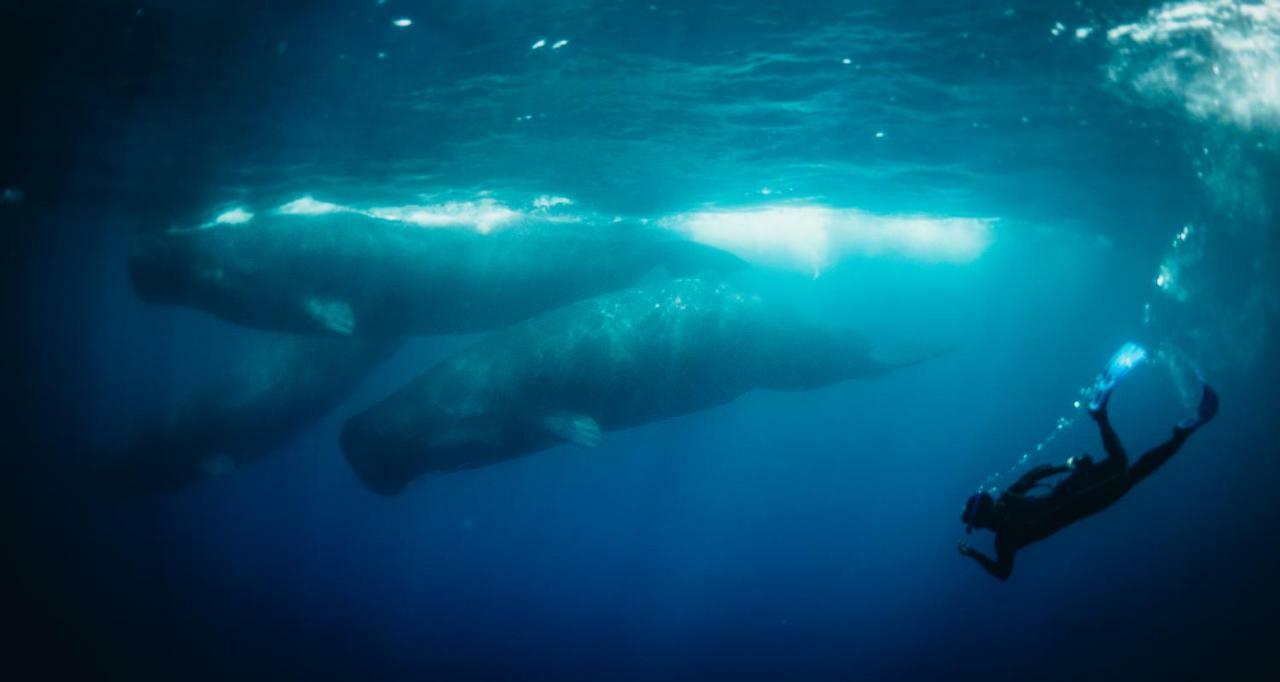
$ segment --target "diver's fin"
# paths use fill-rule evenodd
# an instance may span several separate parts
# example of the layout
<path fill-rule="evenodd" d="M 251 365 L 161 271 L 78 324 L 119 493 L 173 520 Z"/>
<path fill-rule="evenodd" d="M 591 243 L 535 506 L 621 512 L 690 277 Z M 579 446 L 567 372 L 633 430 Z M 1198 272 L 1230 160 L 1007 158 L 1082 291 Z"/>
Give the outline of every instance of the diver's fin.
<path fill-rule="evenodd" d="M 544 424 L 549 431 L 564 440 L 577 446 L 585 448 L 596 448 L 602 440 L 602 433 L 599 424 L 589 416 L 562 412 L 551 415 L 544 420 Z"/>
<path fill-rule="evenodd" d="M 353 333 L 355 325 L 354 313 L 351 307 L 347 302 L 336 299 L 311 298 L 306 300 L 304 308 L 307 314 L 322 327 L 334 333 L 345 336 L 349 336 Z"/>
<path fill-rule="evenodd" d="M 1093 394 L 1088 407 L 1091 412 L 1099 412 L 1105 409 L 1111 393 L 1115 386 L 1133 370 L 1147 359 L 1147 350 L 1134 342 L 1127 342 L 1112 357 L 1103 372 L 1094 383 Z"/>
<path fill-rule="evenodd" d="M 1178 423 L 1177 429 L 1186 432 L 1193 431 L 1209 421 L 1218 413 L 1219 405 L 1219 399 L 1216 390 L 1206 383 L 1203 387 L 1202 397 L 1197 412 L 1196 416 L 1186 419 Z"/>

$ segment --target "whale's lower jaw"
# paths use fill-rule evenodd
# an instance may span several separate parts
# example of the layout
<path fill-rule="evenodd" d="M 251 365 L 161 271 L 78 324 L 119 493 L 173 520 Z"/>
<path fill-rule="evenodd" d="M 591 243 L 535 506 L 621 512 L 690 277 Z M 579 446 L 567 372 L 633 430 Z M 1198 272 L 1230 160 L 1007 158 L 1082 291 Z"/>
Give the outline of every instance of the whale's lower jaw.
<path fill-rule="evenodd" d="M 404 470 L 405 456 L 390 456 L 379 448 L 371 446 L 367 428 L 358 416 L 347 420 L 342 429 L 340 436 L 340 445 L 347 462 L 363 484 L 372 491 L 382 496 L 395 496 L 403 491 L 413 476 Z"/>
<path fill-rule="evenodd" d="M 166 235 L 141 233 L 132 238 L 128 260 L 129 279 L 135 292 L 144 301 L 155 303 L 179 303 L 188 278 L 188 264 Z"/>

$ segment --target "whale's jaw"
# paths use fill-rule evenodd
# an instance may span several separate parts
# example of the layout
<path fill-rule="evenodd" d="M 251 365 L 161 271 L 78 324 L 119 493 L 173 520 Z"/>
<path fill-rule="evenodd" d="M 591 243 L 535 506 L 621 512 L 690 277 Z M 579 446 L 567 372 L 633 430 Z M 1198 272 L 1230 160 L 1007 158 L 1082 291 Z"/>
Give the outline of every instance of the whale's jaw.
<path fill-rule="evenodd" d="M 189 280 L 189 264 L 186 259 L 185 248 L 172 236 L 162 233 L 143 233 L 135 234 L 131 242 L 128 260 L 129 275 L 134 290 L 141 299 L 150 302 L 163 303 L 178 302 Z"/>
<path fill-rule="evenodd" d="M 344 424 L 340 434 L 340 445 L 346 460 L 362 483 L 375 493 L 385 496 L 394 496 L 402 492 L 414 474 L 407 471 L 404 463 L 406 458 L 405 453 L 386 453 L 383 448 L 375 446 L 366 416 L 358 415 L 347 420 Z"/>

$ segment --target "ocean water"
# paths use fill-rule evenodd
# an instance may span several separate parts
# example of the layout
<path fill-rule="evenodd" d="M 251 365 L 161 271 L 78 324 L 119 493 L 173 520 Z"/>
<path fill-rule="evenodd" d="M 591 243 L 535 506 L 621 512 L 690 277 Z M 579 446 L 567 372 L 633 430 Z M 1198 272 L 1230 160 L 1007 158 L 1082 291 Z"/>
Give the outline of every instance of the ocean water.
<path fill-rule="evenodd" d="M 7 68 L 0 178 L 6 283 L 9 442 L 4 490 L 14 660 L 91 679 L 1026 679 L 1030 680 L 1259 678 L 1276 634 L 1280 466 L 1274 441 L 1280 301 L 1280 4 L 1274 0 L 911 2 L 317 0 L 313 2 L 53 0 L 0 6 L 0 50 Z M 726 404 L 612 432 L 594 449 L 560 446 L 498 464 L 414 481 L 400 495 L 380 496 L 361 483 L 339 446 L 343 423 L 486 334 L 416 334 L 242 466 L 214 457 L 184 486 L 105 500 L 92 475 L 157 420 L 212 410 L 204 388 L 241 372 L 269 377 L 285 334 L 228 322 L 195 305 L 157 305 L 139 297 L 127 267 L 135 235 L 177 229 L 254 230 L 285 208 L 336 211 L 409 229 L 474 231 L 497 239 L 510 223 L 531 220 L 589 231 L 621 223 L 728 251 L 749 265 L 736 275 L 760 293 L 834 327 L 855 329 L 885 358 L 955 348 L 916 366 L 801 391 L 753 390 Z M 955 551 L 962 538 L 989 552 L 989 534 L 965 536 L 959 510 L 978 487 L 999 488 L 1028 467 L 1102 449 L 1078 403 L 1115 349 L 1141 342 L 1152 357 L 1116 390 L 1111 413 L 1132 456 L 1157 443 L 1196 406 L 1199 372 L 1219 390 L 1223 410 L 1168 463 L 1112 507 L 1021 551 L 1011 580 L 999 583 Z M 503 273 L 480 261 L 471 274 L 500 280 Z M 278 418 L 278 406 L 235 418 Z"/>

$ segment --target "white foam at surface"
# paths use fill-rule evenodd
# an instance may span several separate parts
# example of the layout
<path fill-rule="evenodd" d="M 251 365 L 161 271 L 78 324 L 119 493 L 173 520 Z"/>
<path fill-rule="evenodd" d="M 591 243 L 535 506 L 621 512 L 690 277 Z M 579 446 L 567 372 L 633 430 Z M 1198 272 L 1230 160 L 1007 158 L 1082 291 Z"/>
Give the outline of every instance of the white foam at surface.
<path fill-rule="evenodd" d="M 1106 35 L 1115 53 L 1110 68 L 1111 79 L 1129 86 L 1137 94 L 1152 101 L 1177 103 L 1194 118 L 1223 122 L 1245 129 L 1280 129 L 1280 0 L 1247 3 L 1234 0 L 1193 0 L 1166 4 L 1151 11 L 1139 21 L 1112 27 Z"/>
<path fill-rule="evenodd" d="M 804 205 L 775 205 L 740 209 L 703 211 L 674 216 L 663 221 L 664 226 L 684 234 L 695 241 L 723 249 L 754 263 L 810 272 L 815 275 L 845 258 L 853 256 L 893 256 L 928 262 L 967 263 L 979 257 L 991 243 L 993 222 L 989 219 L 925 216 L 878 215 L 856 210 Z"/>

